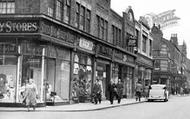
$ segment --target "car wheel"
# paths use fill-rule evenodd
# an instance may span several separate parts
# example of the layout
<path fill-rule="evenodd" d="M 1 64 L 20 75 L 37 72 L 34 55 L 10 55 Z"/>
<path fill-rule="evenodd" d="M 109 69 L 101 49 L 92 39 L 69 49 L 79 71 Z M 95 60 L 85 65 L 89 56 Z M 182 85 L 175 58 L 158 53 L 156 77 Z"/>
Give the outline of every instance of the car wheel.
<path fill-rule="evenodd" d="M 164 102 L 167 102 L 168 101 L 167 97 L 165 100 L 164 98 Z"/>

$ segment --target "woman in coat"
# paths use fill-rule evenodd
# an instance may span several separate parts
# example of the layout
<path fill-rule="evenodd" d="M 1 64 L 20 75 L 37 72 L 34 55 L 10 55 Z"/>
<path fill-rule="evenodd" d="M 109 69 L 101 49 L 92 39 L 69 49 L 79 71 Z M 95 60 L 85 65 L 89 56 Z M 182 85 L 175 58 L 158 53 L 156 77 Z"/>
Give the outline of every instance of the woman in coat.
<path fill-rule="evenodd" d="M 123 85 L 120 79 L 119 78 L 117 85 L 116 84 L 117 88 L 117 95 L 118 103 L 120 104 L 123 93 Z"/>
<path fill-rule="evenodd" d="M 25 96 L 24 100 L 28 110 L 29 112 L 29 108 L 32 107 L 33 107 L 33 109 L 34 111 L 37 103 L 36 99 L 37 97 L 37 95 L 38 93 L 36 83 L 35 85 L 33 79 L 29 79 L 29 82 L 26 86 L 25 92 Z"/>
<path fill-rule="evenodd" d="M 108 90 L 110 98 L 110 103 L 113 104 L 114 97 L 116 96 L 117 98 L 117 88 L 115 83 L 111 80 L 109 86 L 108 85 Z"/>

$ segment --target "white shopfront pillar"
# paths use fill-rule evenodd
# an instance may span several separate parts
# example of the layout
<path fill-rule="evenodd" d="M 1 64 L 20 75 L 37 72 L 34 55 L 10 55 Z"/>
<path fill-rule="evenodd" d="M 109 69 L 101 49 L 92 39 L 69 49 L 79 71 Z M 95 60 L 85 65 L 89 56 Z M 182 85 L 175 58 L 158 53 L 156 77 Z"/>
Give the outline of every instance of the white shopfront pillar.
<path fill-rule="evenodd" d="M 17 72 L 16 85 L 16 102 L 19 102 L 19 93 L 21 86 L 21 73 L 22 75 L 21 66 L 21 56 L 18 56 L 17 68 Z M 22 53 L 21 52 L 21 47 L 19 44 L 18 49 L 18 54 Z"/>
<path fill-rule="evenodd" d="M 43 48 L 42 53 L 42 61 L 41 74 L 42 72 L 41 77 L 41 88 L 40 92 L 41 90 L 40 95 L 41 93 L 40 98 L 40 102 L 43 102 L 44 90 L 44 79 L 45 75 L 44 77 L 45 63 L 45 48 Z"/>

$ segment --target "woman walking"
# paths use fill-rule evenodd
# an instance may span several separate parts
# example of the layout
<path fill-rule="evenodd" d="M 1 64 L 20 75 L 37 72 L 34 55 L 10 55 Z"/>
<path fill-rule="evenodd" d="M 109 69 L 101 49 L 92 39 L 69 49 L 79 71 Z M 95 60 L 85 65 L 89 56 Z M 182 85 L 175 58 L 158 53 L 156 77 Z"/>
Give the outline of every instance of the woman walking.
<path fill-rule="evenodd" d="M 110 99 L 110 103 L 113 104 L 114 97 L 116 96 L 117 98 L 117 88 L 115 83 L 111 80 L 109 85 L 108 88 L 110 98 L 108 99 Z"/>
<path fill-rule="evenodd" d="M 119 80 L 118 78 L 118 82 L 116 86 L 117 86 L 117 92 L 118 94 L 117 93 L 118 104 L 120 104 L 123 93 L 123 85 L 120 78 Z"/>
<path fill-rule="evenodd" d="M 33 109 L 34 111 L 37 103 L 36 101 L 37 95 L 38 93 L 36 84 L 34 84 L 34 80 L 33 79 L 29 79 L 29 82 L 26 86 L 25 92 L 25 96 L 24 100 L 27 107 L 28 111 L 30 111 L 29 108 L 32 107 L 33 107 Z"/>

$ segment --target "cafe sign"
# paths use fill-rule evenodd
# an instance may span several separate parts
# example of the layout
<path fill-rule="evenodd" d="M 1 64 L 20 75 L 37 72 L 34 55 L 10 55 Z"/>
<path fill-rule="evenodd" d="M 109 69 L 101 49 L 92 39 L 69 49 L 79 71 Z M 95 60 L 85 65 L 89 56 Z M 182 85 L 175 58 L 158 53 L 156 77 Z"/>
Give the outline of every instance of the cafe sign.
<path fill-rule="evenodd" d="M 39 25 L 38 21 L 34 20 L 21 20 L 23 21 L 19 20 L 0 20 L 0 33 L 31 33 L 38 32 L 39 26 Z"/>
<path fill-rule="evenodd" d="M 94 46 L 93 42 L 87 40 L 83 38 L 80 38 L 79 45 L 79 47 L 84 48 L 84 49 L 92 51 Z"/>

